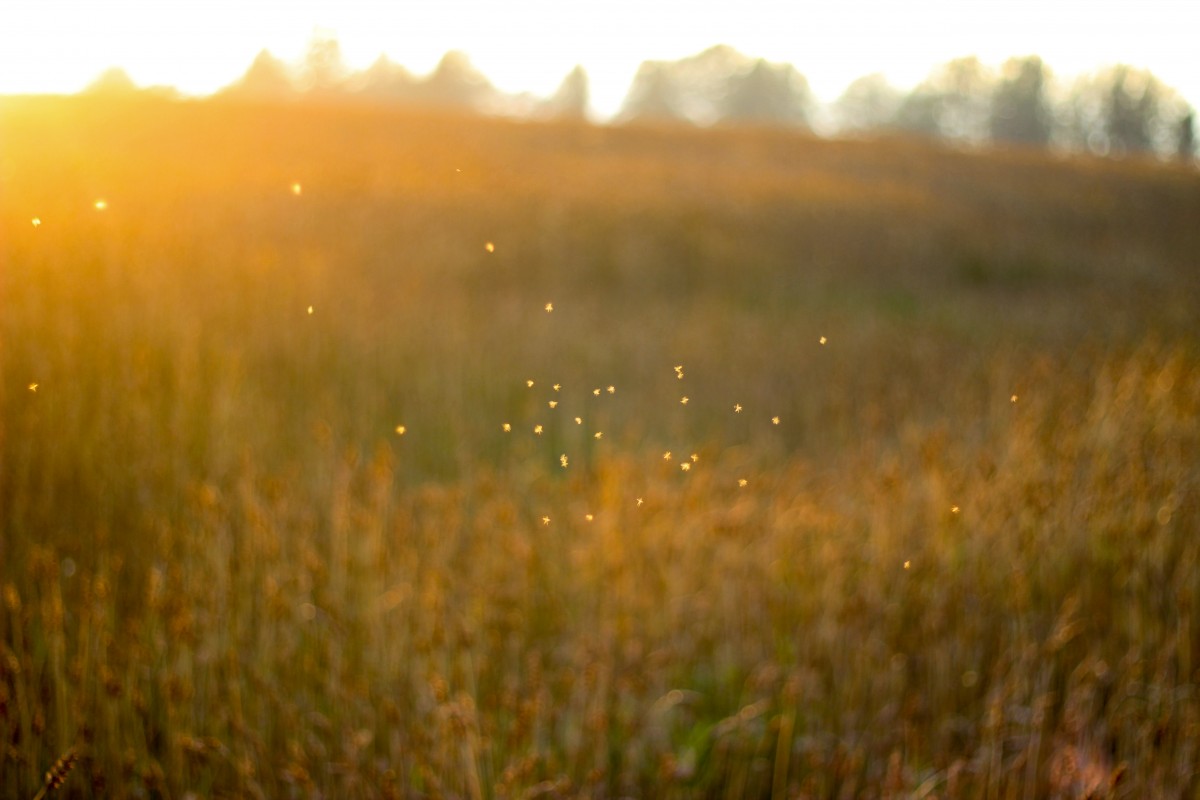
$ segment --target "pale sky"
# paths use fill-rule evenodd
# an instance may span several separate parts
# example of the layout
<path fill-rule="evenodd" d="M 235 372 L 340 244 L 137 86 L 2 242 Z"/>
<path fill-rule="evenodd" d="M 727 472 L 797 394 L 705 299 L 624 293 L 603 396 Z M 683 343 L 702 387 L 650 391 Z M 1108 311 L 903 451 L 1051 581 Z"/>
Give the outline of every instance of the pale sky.
<path fill-rule="evenodd" d="M 138 85 L 171 85 L 188 94 L 206 94 L 237 79 L 263 47 L 286 61 L 298 61 L 315 33 L 337 37 L 349 67 L 363 68 L 383 53 L 417 73 L 429 72 L 447 50 L 460 49 L 502 90 L 549 94 L 576 63 L 588 70 L 594 110 L 603 117 L 617 111 L 641 60 L 678 59 L 717 44 L 729 44 L 748 55 L 792 63 L 804 74 L 821 100 L 834 100 L 853 78 L 881 71 L 900 87 L 910 88 L 940 62 L 971 54 L 994 66 L 1010 56 L 1037 54 L 1059 75 L 1070 75 L 1119 62 L 1147 68 L 1197 106 L 1200 102 L 1200 4 L 1197 0 L 977 0 L 852 0 L 824 3 L 775 0 L 523 0 L 291 0 L 0 0 L 0 93 L 76 92 L 109 66 L 123 66 Z"/>

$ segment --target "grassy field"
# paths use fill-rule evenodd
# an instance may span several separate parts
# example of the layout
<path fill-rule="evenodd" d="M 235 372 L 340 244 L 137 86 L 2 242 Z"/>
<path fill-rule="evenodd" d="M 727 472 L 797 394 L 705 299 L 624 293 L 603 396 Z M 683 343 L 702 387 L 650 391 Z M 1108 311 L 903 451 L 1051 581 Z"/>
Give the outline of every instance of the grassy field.
<path fill-rule="evenodd" d="M 33 98 L 0 100 L 0 796 L 33 797 L 54 761 L 73 747 L 80 759 L 58 793 L 70 797 L 780 798 L 785 797 L 1196 797 L 1200 779 L 1200 174 L 1152 162 L 1057 158 L 1038 151 L 962 152 L 911 139 L 838 143 L 780 131 L 613 128 L 515 122 L 384 110 Z"/>

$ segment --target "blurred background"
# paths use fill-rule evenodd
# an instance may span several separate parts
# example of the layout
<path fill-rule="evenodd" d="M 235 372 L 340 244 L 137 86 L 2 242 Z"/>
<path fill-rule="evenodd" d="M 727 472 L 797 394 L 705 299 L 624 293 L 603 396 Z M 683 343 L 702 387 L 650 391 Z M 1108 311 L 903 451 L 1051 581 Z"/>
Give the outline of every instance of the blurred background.
<path fill-rule="evenodd" d="M 1019 142 L 1104 152 L 1146 151 L 1193 154 L 1192 110 L 1200 89 L 1188 27 L 1188 6 L 1176 0 L 1153 0 L 1132 13 L 1121 3 L 1022 2 L 989 0 L 964 11 L 938 3 L 782 4 L 759 0 L 732 9 L 718 3 L 443 3 L 434 8 L 402 2 L 303 2 L 282 10 L 276 3 L 173 3 L 168 10 L 134 2 L 86 3 L 52 0 L 39 4 L 13 4 L 0 12 L 0 29 L 9 33 L 0 54 L 0 94 L 147 90 L 184 97 L 208 96 L 450 106 L 515 117 L 580 116 L 599 122 L 652 118 L 700 123 L 751 122 L 807 127 L 830 136 L 899 129 L 966 142 Z"/>
<path fill-rule="evenodd" d="M 418 9 L 397 4 L 161 5 L 44 3 L 0 10 L 0 795 L 94 797 L 614 798 L 619 797 L 1195 797 L 1200 630 L 1200 196 L 1180 4 L 1091 4 L 1085 17 L 1056 4 L 819 7 L 549 4 Z"/>

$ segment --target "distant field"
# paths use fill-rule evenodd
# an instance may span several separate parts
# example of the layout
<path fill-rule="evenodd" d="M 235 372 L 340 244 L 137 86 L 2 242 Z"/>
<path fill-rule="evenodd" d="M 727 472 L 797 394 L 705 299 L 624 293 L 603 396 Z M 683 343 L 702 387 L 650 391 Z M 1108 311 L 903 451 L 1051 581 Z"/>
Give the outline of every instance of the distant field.
<path fill-rule="evenodd" d="M 586 127 L 352 108 L 0 98 L 0 796 L 33 797 L 52 763 L 72 746 L 81 756 L 60 792 L 73 797 L 1194 797 L 1200 786 L 1200 173 L 1150 161 L 1059 158 L 1035 151 L 963 152 L 916 140 L 833 142 L 779 131 Z"/>

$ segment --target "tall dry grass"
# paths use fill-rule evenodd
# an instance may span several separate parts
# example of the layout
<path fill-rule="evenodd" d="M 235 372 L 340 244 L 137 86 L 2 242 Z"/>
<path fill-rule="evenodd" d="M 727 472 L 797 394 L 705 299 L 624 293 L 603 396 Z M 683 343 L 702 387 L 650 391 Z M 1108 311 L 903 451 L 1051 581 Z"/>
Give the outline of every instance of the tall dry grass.
<path fill-rule="evenodd" d="M 374 110 L 32 99 L 0 102 L 0 646 L 0 794 L 32 797 L 57 755 L 77 746 L 81 760 L 60 791 L 77 796 L 617 797 L 1192 796 L 1197 790 L 1199 370 L 1196 363 L 1200 178 L 1152 163 L 1057 160 L 1035 153 L 959 153 L 908 140 L 836 143 L 767 131 L 691 131 L 539 125 Z"/>

